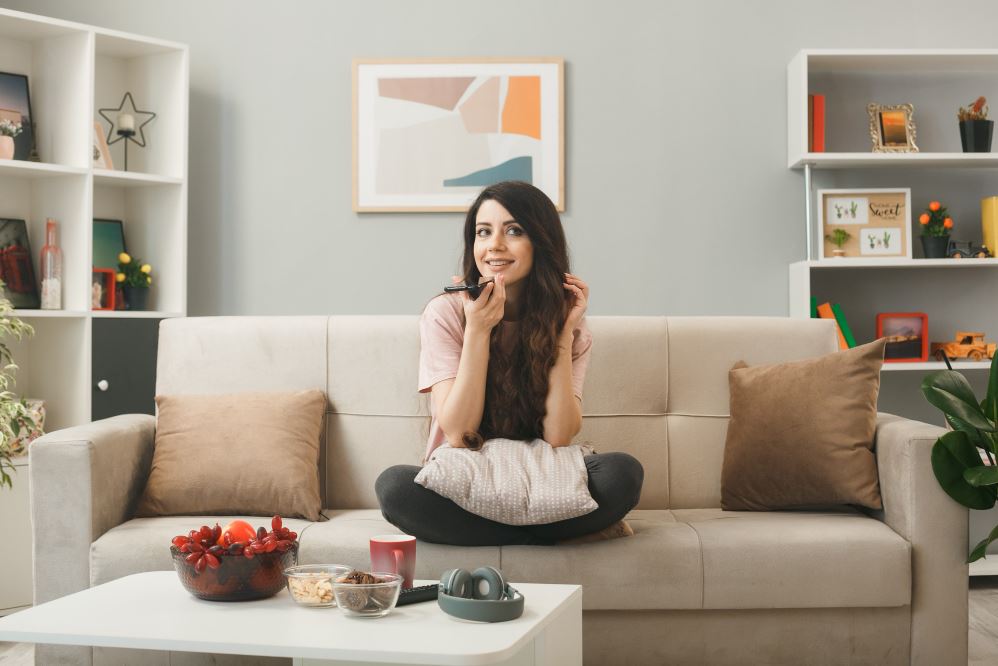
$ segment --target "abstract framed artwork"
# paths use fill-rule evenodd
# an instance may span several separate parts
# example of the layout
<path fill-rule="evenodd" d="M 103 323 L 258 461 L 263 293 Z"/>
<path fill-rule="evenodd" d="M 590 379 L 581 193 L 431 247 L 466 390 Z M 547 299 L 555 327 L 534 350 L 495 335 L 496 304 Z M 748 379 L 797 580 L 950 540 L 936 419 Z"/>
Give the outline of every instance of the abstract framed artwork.
<path fill-rule="evenodd" d="M 564 60 L 560 58 L 421 58 L 417 59 L 358 59 L 353 62 L 353 210 L 359 212 L 465 212 L 483 186 L 506 180 L 528 181 L 546 193 L 560 212 L 565 210 L 564 181 Z"/>

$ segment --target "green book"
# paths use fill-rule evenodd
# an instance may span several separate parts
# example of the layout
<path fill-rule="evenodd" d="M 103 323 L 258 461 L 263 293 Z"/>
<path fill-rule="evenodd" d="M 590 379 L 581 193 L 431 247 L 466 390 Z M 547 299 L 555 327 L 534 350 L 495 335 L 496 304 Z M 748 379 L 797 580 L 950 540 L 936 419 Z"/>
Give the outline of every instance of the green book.
<path fill-rule="evenodd" d="M 831 305 L 836 320 L 848 346 L 850 348 L 856 347 L 857 345 L 855 338 L 847 322 L 841 306 L 837 303 Z"/>
<path fill-rule="evenodd" d="M 820 318 L 817 310 L 817 297 L 813 296 L 810 299 L 811 318 Z"/>

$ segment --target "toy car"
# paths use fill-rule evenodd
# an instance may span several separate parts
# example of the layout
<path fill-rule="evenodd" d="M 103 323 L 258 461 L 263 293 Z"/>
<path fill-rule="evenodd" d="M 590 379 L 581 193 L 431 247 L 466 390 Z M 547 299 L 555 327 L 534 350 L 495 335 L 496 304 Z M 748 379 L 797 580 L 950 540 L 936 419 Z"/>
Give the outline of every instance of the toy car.
<path fill-rule="evenodd" d="M 968 358 L 975 361 L 980 361 L 994 356 L 997 347 L 996 343 L 984 343 L 984 332 L 975 332 L 957 331 L 955 341 L 942 343 L 931 343 L 931 355 L 942 361 L 942 351 L 951 359 Z"/>
<path fill-rule="evenodd" d="M 951 241 L 948 242 L 947 256 L 955 259 L 968 258 L 989 258 L 993 256 L 989 249 L 984 245 L 976 246 L 970 241 Z"/>

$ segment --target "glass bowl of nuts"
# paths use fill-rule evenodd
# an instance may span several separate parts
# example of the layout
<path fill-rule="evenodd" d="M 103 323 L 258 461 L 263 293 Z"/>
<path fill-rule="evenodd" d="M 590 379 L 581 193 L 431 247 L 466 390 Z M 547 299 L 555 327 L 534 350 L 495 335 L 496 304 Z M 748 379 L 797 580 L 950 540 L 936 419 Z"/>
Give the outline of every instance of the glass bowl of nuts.
<path fill-rule="evenodd" d="M 328 607 L 336 605 L 336 601 L 332 588 L 333 581 L 354 571 L 353 567 L 336 564 L 318 564 L 316 565 L 300 565 L 287 568 L 283 571 L 287 581 L 287 587 L 293 600 L 301 605 L 311 607 Z"/>
<path fill-rule="evenodd" d="M 392 573 L 352 571 L 333 579 L 332 586 L 336 603 L 346 615 L 358 617 L 381 617 L 386 615 L 396 606 L 404 576 Z"/>

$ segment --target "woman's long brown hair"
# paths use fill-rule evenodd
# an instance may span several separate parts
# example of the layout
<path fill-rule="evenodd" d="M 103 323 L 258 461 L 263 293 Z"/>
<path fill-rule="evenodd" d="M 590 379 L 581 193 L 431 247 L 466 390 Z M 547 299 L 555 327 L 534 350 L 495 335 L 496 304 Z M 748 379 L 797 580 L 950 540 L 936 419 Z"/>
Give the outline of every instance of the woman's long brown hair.
<path fill-rule="evenodd" d="M 523 229 L 533 246 L 533 264 L 521 291 L 522 301 L 516 339 L 509 354 L 498 345 L 504 321 L 491 330 L 490 350 L 483 415 L 478 431 L 464 433 L 463 442 L 468 448 L 477 449 L 488 439 L 498 437 L 521 440 L 542 439 L 550 372 L 556 360 L 558 339 L 571 305 L 570 294 L 563 286 L 569 265 L 566 239 L 560 218 L 554 205 L 542 191 L 527 182 L 507 181 L 489 186 L 482 191 L 468 211 L 464 227 L 463 277 L 466 283 L 477 283 L 481 275 L 476 264 L 474 253 L 477 212 L 484 201 L 493 200 L 502 205 Z"/>

